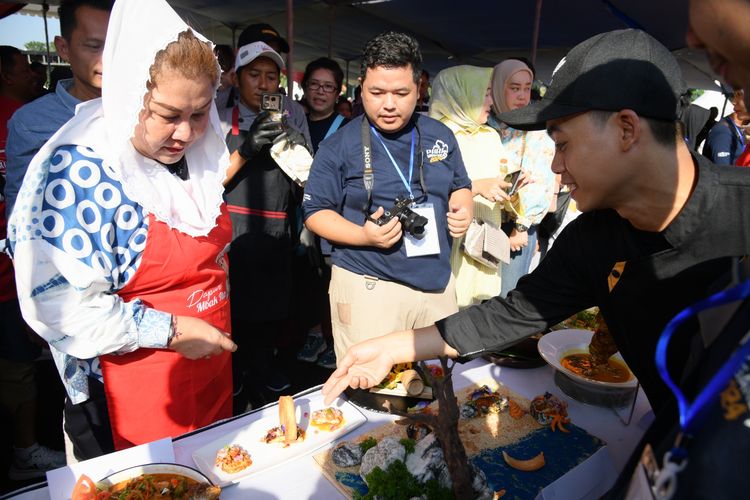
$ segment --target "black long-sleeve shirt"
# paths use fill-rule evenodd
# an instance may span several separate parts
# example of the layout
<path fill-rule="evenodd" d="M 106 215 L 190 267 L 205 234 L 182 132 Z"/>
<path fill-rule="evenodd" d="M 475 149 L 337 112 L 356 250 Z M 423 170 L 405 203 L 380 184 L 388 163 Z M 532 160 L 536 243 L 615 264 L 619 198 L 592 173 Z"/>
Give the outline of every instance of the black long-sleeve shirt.
<path fill-rule="evenodd" d="M 750 169 L 719 167 L 696 155 L 698 177 L 693 193 L 680 213 L 663 232 L 657 233 L 638 230 L 612 210 L 595 211 L 583 214 L 565 228 L 537 269 L 520 280 L 516 289 L 504 299 L 498 297 L 483 304 L 466 309 L 437 323 L 444 340 L 466 358 L 476 357 L 486 352 L 501 349 L 554 324 L 585 308 L 599 306 L 622 355 L 641 383 L 655 410 L 668 398 L 669 392 L 658 375 L 654 360 L 656 343 L 664 327 L 681 310 L 708 295 L 731 268 L 733 258 L 750 254 L 750 225 L 742 220 L 741 214 L 750 203 Z M 700 338 L 675 339 L 670 350 L 669 366 L 678 381 L 680 372 Z"/>

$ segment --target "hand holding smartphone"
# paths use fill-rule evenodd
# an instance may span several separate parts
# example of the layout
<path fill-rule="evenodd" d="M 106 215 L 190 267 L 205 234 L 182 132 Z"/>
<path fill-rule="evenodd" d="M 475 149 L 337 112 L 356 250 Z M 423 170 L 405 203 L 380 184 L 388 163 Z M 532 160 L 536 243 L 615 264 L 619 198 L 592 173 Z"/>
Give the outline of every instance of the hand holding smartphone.
<path fill-rule="evenodd" d="M 506 175 L 504 182 L 512 184 L 506 191 L 509 196 L 513 196 L 516 192 L 518 190 L 522 172 L 523 171 L 519 170 Z"/>
<path fill-rule="evenodd" d="M 271 115 L 271 119 L 274 121 L 282 121 L 284 110 L 283 95 L 278 93 L 263 93 L 261 97 L 261 105 L 260 107 L 261 111 L 268 111 Z"/>

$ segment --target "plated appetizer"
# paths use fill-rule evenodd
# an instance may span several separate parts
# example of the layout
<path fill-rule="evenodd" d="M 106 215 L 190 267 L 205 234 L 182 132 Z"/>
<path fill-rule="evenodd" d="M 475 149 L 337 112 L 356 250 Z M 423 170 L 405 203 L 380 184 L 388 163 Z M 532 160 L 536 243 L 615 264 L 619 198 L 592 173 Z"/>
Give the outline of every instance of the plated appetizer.
<path fill-rule="evenodd" d="M 284 443 L 285 447 L 296 442 L 304 441 L 305 437 L 305 431 L 297 425 L 296 418 L 296 412 L 292 396 L 281 396 L 279 399 L 279 414 L 280 426 L 272 428 L 267 432 L 262 441 L 268 444 L 273 443 Z"/>
<path fill-rule="evenodd" d="M 314 411 L 311 416 L 310 423 L 313 426 L 321 430 L 328 431 L 332 431 L 339 428 L 344 425 L 345 422 L 343 412 L 337 408 L 328 407 L 323 409 Z"/>
<path fill-rule="evenodd" d="M 215 465 L 225 472 L 233 474 L 241 471 L 252 465 L 252 460 L 248 452 L 238 445 L 232 444 L 221 448 L 217 453 L 215 461 Z"/>

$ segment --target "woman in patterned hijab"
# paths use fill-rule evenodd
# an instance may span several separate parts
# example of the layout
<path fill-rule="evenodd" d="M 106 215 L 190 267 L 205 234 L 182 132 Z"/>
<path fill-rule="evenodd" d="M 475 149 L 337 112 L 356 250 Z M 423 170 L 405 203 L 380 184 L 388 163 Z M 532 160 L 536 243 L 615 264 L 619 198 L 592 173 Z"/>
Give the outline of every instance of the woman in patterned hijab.
<path fill-rule="evenodd" d="M 526 182 L 509 203 L 505 204 L 502 216 L 503 230 L 510 238 L 511 259 L 509 264 L 503 263 L 501 273 L 503 277 L 502 288 L 498 290 L 503 297 L 516 286 L 518 279 L 528 273 L 532 258 L 536 250 L 536 235 L 537 227 L 552 205 L 556 191 L 555 175 L 551 172 L 551 164 L 554 154 L 554 144 L 544 131 L 528 132 L 512 129 L 495 117 L 501 113 L 529 105 L 533 74 L 528 65 L 518 59 L 508 59 L 494 67 L 491 86 L 492 94 L 492 111 L 487 124 L 494 128 L 500 136 L 508 163 L 507 172 L 522 171 L 526 178 Z"/>
<path fill-rule="evenodd" d="M 25 321 L 48 342 L 68 395 L 64 426 L 79 460 L 169 436 L 175 436 L 232 415 L 231 351 L 237 348 L 230 338 L 226 251 L 231 238 L 231 225 L 223 198 L 223 184 L 230 162 L 213 101 L 220 73 L 210 42 L 187 26 L 164 0 L 117 0 L 111 14 L 103 56 L 103 97 L 80 105 L 75 116 L 45 144 L 31 162 L 10 222 L 10 241 L 14 256 L 19 300 Z"/>
<path fill-rule="evenodd" d="M 447 125 L 455 134 L 467 172 L 472 181 L 472 190 L 474 197 L 474 218 L 500 226 L 503 202 L 508 198 L 505 188 L 504 178 L 506 174 L 502 144 L 496 132 L 486 124 L 489 114 L 491 103 L 490 83 L 491 69 L 471 66 L 456 66 L 441 71 L 433 82 L 433 94 L 429 115 Z M 451 264 L 455 279 L 458 307 L 463 308 L 497 295 L 501 281 L 498 271 L 467 257 L 462 251 L 462 240 L 453 242 Z"/>

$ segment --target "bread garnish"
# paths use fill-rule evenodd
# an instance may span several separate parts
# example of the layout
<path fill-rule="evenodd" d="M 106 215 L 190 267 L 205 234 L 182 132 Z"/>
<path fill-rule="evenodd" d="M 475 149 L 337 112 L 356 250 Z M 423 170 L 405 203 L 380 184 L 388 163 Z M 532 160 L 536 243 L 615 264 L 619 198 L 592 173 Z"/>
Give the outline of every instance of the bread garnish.
<path fill-rule="evenodd" d="M 281 427 L 284 428 L 285 444 L 291 444 L 297 440 L 297 427 L 294 402 L 293 398 L 290 396 L 281 396 L 279 399 L 279 418 Z"/>

